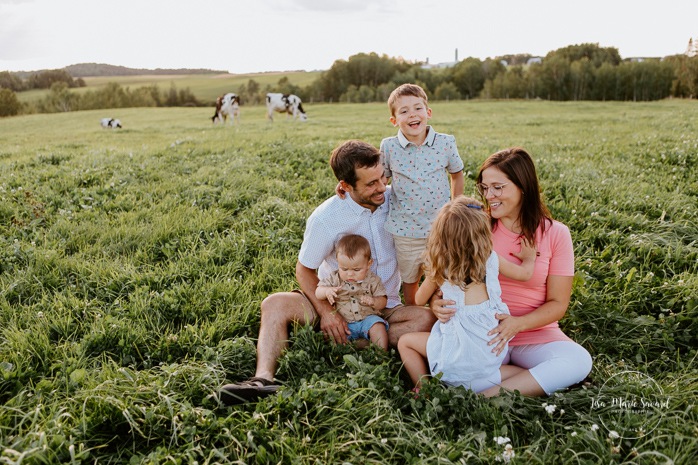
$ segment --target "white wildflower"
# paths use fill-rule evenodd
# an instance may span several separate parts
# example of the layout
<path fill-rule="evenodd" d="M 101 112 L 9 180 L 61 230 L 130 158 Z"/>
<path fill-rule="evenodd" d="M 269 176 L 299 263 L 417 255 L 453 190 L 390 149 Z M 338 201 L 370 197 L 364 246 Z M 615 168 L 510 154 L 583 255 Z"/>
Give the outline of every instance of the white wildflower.
<path fill-rule="evenodd" d="M 388 439 L 386 438 L 382 438 L 381 441 L 381 443 L 385 445 L 386 443 L 387 445 Z"/>
<path fill-rule="evenodd" d="M 573 437 L 577 436 L 578 433 L 575 431 L 574 430 L 571 434 L 572 438 Z"/>
<path fill-rule="evenodd" d="M 511 438 L 498 436 L 492 439 L 499 445 L 503 445 L 509 443 Z"/>
<path fill-rule="evenodd" d="M 505 463 L 509 463 L 515 456 L 512 445 L 511 444 L 507 444 L 504 451 L 503 451 L 501 456 L 503 460 Z"/>
<path fill-rule="evenodd" d="M 555 411 L 556 410 L 556 406 L 557 405 L 544 403 L 543 405 L 542 403 L 543 408 L 545 409 L 547 413 L 552 415 Z"/>
<path fill-rule="evenodd" d="M 613 430 L 612 429 L 609 433 L 608 437 L 611 439 L 616 439 L 620 438 L 620 437 L 619 433 Z"/>
<path fill-rule="evenodd" d="M 592 424 L 591 429 L 591 431 L 597 431 L 599 428 L 600 427 L 596 424 Z"/>

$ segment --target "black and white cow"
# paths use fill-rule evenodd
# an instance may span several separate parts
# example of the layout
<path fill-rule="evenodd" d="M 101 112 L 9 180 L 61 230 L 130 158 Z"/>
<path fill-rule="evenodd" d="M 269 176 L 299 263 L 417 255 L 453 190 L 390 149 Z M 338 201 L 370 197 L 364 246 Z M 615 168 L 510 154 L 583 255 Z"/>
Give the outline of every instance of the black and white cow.
<path fill-rule="evenodd" d="M 266 98 L 267 106 L 267 117 L 273 122 L 273 112 L 287 113 L 289 117 L 295 120 L 297 117 L 302 121 L 307 121 L 307 116 L 302 106 L 301 98 L 293 94 L 272 93 L 268 93 Z"/>
<path fill-rule="evenodd" d="M 119 119 L 107 118 L 102 118 L 101 120 L 101 124 L 102 128 L 110 128 L 108 129 L 123 128 Z"/>
<path fill-rule="evenodd" d="M 231 124 L 235 124 L 235 118 L 239 123 L 240 117 L 240 97 L 234 93 L 227 93 L 222 96 L 218 97 L 216 101 L 216 107 L 215 112 L 211 119 L 214 124 L 218 122 L 225 123 L 227 122 L 227 118 L 230 117 Z"/>

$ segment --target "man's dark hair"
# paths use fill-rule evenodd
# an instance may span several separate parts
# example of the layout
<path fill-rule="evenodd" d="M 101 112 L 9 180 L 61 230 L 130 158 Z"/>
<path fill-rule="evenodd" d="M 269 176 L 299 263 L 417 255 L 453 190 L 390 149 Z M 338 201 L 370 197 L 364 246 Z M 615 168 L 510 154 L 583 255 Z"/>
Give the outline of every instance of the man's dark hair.
<path fill-rule="evenodd" d="M 330 165 L 336 177 L 339 181 L 343 181 L 355 188 L 357 179 L 356 172 L 356 168 L 371 168 L 377 165 L 380 161 L 380 151 L 371 144 L 358 140 L 350 140 L 343 143 L 333 150 L 330 159 Z"/>

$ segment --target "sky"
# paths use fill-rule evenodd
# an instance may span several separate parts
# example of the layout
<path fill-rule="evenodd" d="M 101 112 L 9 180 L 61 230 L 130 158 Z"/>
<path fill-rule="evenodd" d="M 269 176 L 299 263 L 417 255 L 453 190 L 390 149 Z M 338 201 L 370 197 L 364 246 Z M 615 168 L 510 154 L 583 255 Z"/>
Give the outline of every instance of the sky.
<path fill-rule="evenodd" d="M 622 58 L 666 56 L 685 52 L 689 39 L 698 40 L 698 0 L 588 0 L 573 2 L 564 0 L 232 0 L 0 0 L 0 71 L 29 71 L 60 68 L 77 63 L 103 63 L 134 68 L 208 68 L 237 74 L 276 71 L 303 70 L 328 70 L 336 60 L 346 60 L 359 53 L 375 53 L 409 61 L 428 61 L 433 64 L 471 57 L 484 58 L 521 53 L 542 56 L 553 50 L 570 45 L 588 43 L 617 48 Z"/>

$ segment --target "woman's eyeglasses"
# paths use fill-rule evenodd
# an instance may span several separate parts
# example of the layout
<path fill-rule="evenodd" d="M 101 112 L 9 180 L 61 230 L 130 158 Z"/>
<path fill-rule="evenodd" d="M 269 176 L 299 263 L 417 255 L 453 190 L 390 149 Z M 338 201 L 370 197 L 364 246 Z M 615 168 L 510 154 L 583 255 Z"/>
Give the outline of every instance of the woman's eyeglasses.
<path fill-rule="evenodd" d="M 479 193 L 483 198 L 487 196 L 488 192 L 491 192 L 494 197 L 499 197 L 502 193 L 504 187 L 510 183 L 498 184 L 494 184 L 490 186 L 480 183 L 475 185 Z"/>

